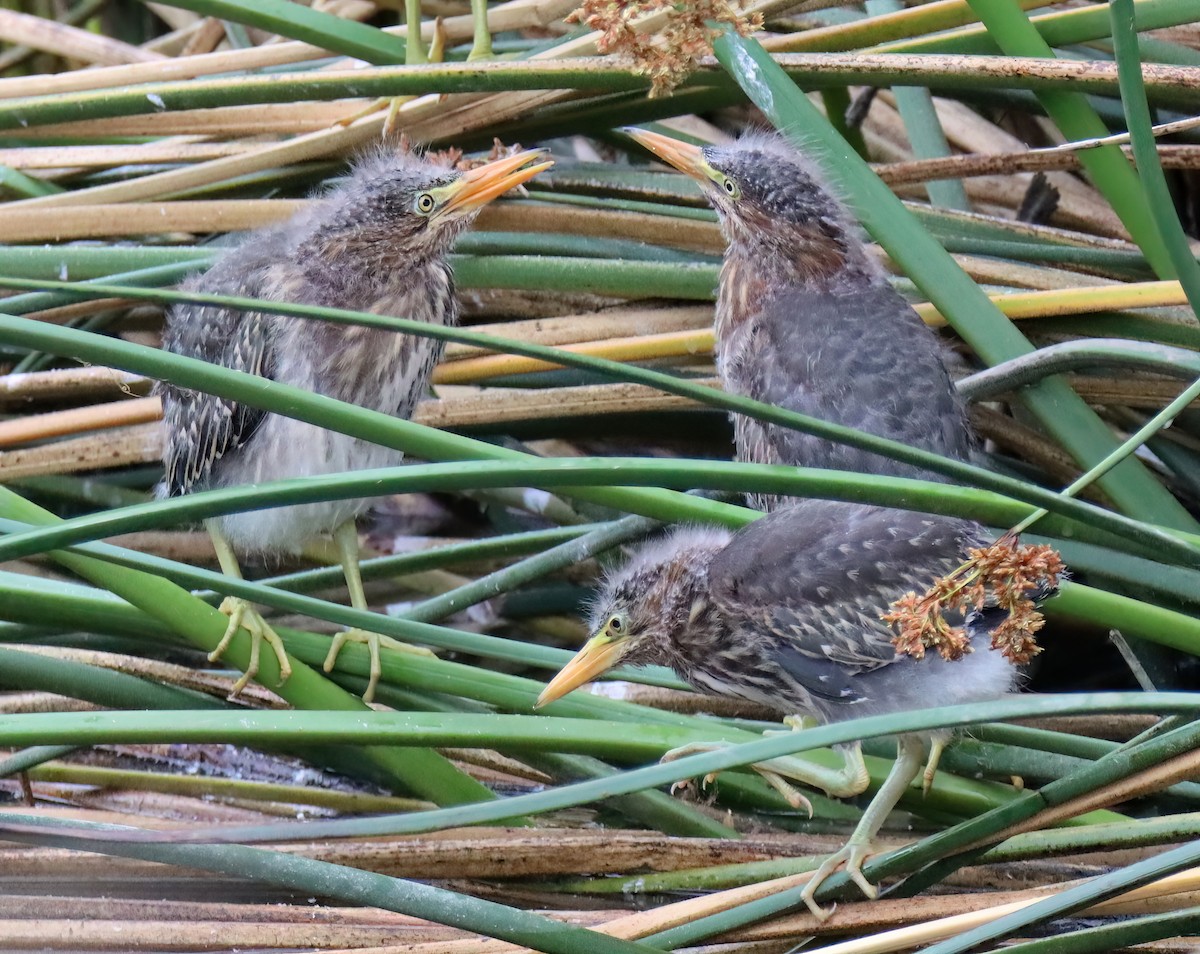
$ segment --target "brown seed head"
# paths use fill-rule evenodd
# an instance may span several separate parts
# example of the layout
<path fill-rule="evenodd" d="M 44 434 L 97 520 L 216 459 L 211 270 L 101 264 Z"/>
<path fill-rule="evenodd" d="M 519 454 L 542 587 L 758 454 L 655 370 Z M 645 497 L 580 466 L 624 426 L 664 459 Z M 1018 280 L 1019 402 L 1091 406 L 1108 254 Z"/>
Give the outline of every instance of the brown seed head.
<path fill-rule="evenodd" d="M 1035 597 L 1053 591 L 1065 570 L 1060 555 L 1048 545 L 1019 545 L 1016 535 L 1006 534 L 989 547 L 970 549 L 968 561 L 949 575 L 939 578 L 922 596 L 911 591 L 892 603 L 891 611 L 880 618 L 897 629 L 893 642 L 899 652 L 922 658 L 927 648 L 935 649 L 947 660 L 958 659 L 971 650 L 966 628 L 953 626 L 945 619 L 948 611 L 964 616 L 991 606 L 1005 610 L 1005 618 L 991 630 L 991 646 L 1016 664 L 1024 664 L 1041 650 L 1034 637 L 1044 624 L 1044 617 L 1037 609 Z"/>
<path fill-rule="evenodd" d="M 712 44 L 721 31 L 709 26 L 707 21 L 732 24 L 740 35 L 746 36 L 762 27 L 762 15 L 740 12 L 745 0 L 693 0 L 684 4 L 673 0 L 585 0 L 582 6 L 566 18 L 567 22 L 581 22 L 602 33 L 598 46 L 599 52 L 627 54 L 632 58 L 636 72 L 652 78 L 651 97 L 667 94 L 678 85 L 695 66 L 699 58 L 712 52 Z M 658 32 L 638 32 L 632 23 L 645 16 L 661 12 L 668 16 L 665 25 Z"/>

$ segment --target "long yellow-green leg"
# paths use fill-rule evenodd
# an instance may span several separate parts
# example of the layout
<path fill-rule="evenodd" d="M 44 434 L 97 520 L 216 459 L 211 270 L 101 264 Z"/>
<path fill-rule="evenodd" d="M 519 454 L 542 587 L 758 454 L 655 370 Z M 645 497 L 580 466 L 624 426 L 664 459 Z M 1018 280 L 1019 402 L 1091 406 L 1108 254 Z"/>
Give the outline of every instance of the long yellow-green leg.
<path fill-rule="evenodd" d="M 424 655 L 434 655 L 430 650 L 413 646 L 380 634 L 354 628 L 336 633 L 323 666 L 325 672 L 330 672 L 343 645 L 347 642 L 363 642 L 369 647 L 370 665 L 368 686 L 363 695 L 364 702 L 372 702 L 381 673 L 380 646 L 385 644 L 398 651 Z M 350 520 L 338 527 L 333 534 L 347 584 L 352 608 L 365 611 L 368 607 L 359 567 L 359 553 L 357 532 L 354 521 Z"/>
<path fill-rule="evenodd" d="M 487 0 L 470 0 L 470 6 L 472 11 L 474 32 L 472 48 L 468 56 L 468 61 L 493 57 L 493 51 L 487 13 Z"/>
<path fill-rule="evenodd" d="M 928 795 L 934 780 L 941 757 L 951 738 L 949 735 L 939 734 L 932 737 L 930 749 L 930 753 L 923 772 L 923 794 Z"/>
<path fill-rule="evenodd" d="M 844 865 L 847 873 L 867 897 L 873 899 L 878 896 L 877 888 L 866 879 L 862 871 L 862 865 L 869 856 L 877 852 L 874 839 L 891 811 L 920 772 L 925 753 L 923 743 L 917 737 L 905 736 L 899 739 L 898 756 L 884 783 L 870 803 L 845 846 L 827 858 L 815 871 L 802 892 L 802 898 L 816 918 L 823 920 L 833 912 L 821 909 L 815 900 L 815 893 L 826 879 Z M 861 762 L 861 748 L 856 745 L 855 749 Z"/>
<path fill-rule="evenodd" d="M 253 607 L 245 599 L 229 596 L 222 601 L 219 611 L 229 617 L 229 623 L 220 641 L 208 657 L 210 661 L 216 661 L 221 657 L 240 628 L 245 628 L 251 637 L 251 655 L 248 667 L 232 688 L 230 698 L 238 695 L 258 672 L 262 641 L 268 642 L 276 654 L 280 670 L 280 685 L 291 676 L 291 666 L 285 649 L 280 638 Z M 215 521 L 209 520 L 204 523 L 211 537 L 222 572 L 237 579 L 244 579 L 236 556 Z"/>

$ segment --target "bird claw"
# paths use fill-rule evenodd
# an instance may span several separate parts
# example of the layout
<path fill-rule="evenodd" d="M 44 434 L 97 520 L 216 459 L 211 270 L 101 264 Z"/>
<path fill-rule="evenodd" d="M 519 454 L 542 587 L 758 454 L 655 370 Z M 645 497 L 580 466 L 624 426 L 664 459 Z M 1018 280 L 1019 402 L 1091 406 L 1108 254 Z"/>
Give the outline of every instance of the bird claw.
<path fill-rule="evenodd" d="M 814 872 L 806 884 L 801 897 L 813 915 L 822 922 L 829 918 L 837 907 L 833 905 L 827 910 L 820 907 L 815 900 L 815 894 L 822 884 L 843 865 L 846 873 L 868 899 L 873 900 L 878 897 L 878 888 L 867 880 L 862 871 L 862 866 L 869 856 L 879 851 L 872 843 L 850 841 L 842 848 L 828 857 Z"/>
<path fill-rule="evenodd" d="M 810 800 L 802 793 L 790 784 L 780 775 L 763 766 L 752 765 L 756 772 L 789 803 L 792 808 L 798 810 L 804 809 L 810 819 L 814 817 L 814 809 Z"/>
<path fill-rule="evenodd" d="M 669 794 L 673 796 L 687 792 L 694 788 L 694 782 L 690 779 L 682 779 L 672 783 L 669 789 Z"/>
<path fill-rule="evenodd" d="M 427 648 L 414 646 L 384 635 L 354 628 L 336 633 L 322 667 L 326 673 L 332 672 L 336 660 L 343 646 L 348 642 L 365 643 L 368 648 L 370 659 L 369 678 L 367 687 L 362 696 L 364 702 L 369 703 L 373 701 L 376 689 L 382 674 L 380 647 L 384 645 L 393 650 L 416 655 L 422 655 L 436 658 L 435 654 Z"/>
<path fill-rule="evenodd" d="M 755 771 L 795 809 L 807 811 L 809 818 L 813 818 L 814 810 L 811 801 L 787 782 L 767 764 L 753 764 L 748 766 Z M 691 743 L 668 751 L 660 759 L 660 763 L 666 763 L 693 754 L 710 751 L 725 747 L 724 743 Z M 719 772 L 711 772 L 704 777 L 702 785 L 706 788 L 716 782 Z M 692 785 L 688 779 L 673 784 L 670 790 L 671 794 L 675 794 L 677 788 L 685 790 Z"/>
<path fill-rule="evenodd" d="M 236 597 L 226 597 L 220 605 L 219 612 L 229 617 L 229 622 L 220 641 L 208 656 L 209 662 L 216 662 L 221 658 L 239 629 L 245 628 L 251 637 L 251 652 L 249 664 L 242 675 L 234 684 L 228 696 L 231 700 L 239 695 L 251 679 L 257 675 L 259 669 L 261 646 L 264 641 L 270 645 L 276 654 L 280 671 L 279 686 L 291 676 L 291 665 L 281 639 L 257 611 L 246 600 Z"/>
<path fill-rule="evenodd" d="M 668 751 L 660 759 L 660 764 L 670 762 L 689 755 L 713 750 L 724 746 L 718 743 L 691 743 Z M 668 791 L 673 795 L 680 791 L 686 791 L 693 788 L 693 782 L 690 778 L 674 782 Z M 701 787 L 702 791 L 715 783 L 720 772 L 712 772 L 705 775 L 702 780 Z"/>
<path fill-rule="evenodd" d="M 696 796 L 697 799 L 706 795 L 709 789 L 715 785 L 719 772 L 713 772 L 705 775 L 701 780 Z M 697 789 L 692 779 L 684 779 L 672 783 L 668 794 L 675 795 Z"/>

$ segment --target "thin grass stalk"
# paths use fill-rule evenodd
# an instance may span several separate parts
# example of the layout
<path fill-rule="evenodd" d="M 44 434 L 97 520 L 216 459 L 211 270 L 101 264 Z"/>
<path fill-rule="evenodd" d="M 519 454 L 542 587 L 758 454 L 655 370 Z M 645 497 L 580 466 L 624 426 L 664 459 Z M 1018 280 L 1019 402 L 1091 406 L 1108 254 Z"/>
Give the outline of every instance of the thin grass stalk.
<path fill-rule="evenodd" d="M 1128 865 L 1111 874 L 1101 876 L 1017 911 L 1000 917 L 987 924 L 925 949 L 925 954 L 963 954 L 981 944 L 1009 937 L 1017 932 L 1112 898 L 1195 865 L 1200 859 L 1200 842 L 1193 842 L 1145 860 Z"/>
<path fill-rule="evenodd" d="M 1060 48 L 1100 40 L 1110 35 L 1111 25 L 1108 10 L 1103 6 L 1068 9 L 1032 16 L 1030 21 L 1047 45 Z M 882 43 L 871 51 L 989 54 L 999 50 L 1000 46 L 985 27 L 969 27 L 940 35 L 916 37 Z M 1136 0 L 1137 27 L 1139 31 L 1163 29 L 1191 22 L 1196 18 L 1189 0 Z"/>
<path fill-rule="evenodd" d="M 411 609 L 395 615 L 399 618 L 423 622 L 433 622 L 495 596 L 644 536 L 660 526 L 660 522 L 643 517 L 628 517 L 592 531 L 574 540 L 564 543 L 440 595 L 423 601 Z"/>
<path fill-rule="evenodd" d="M 1190 907 L 1179 911 L 1131 918 L 1115 924 L 1105 924 L 1074 931 L 1058 933 L 1053 937 L 1015 943 L 1004 946 L 1005 954 L 1090 954 L 1094 952 L 1109 952 L 1162 939 L 1183 937 L 1200 932 L 1200 907 Z"/>
<path fill-rule="evenodd" d="M 1061 342 L 1041 348 L 1034 352 L 958 380 L 955 384 L 960 395 L 970 402 L 984 401 L 1055 373 L 1101 367 L 1110 369 L 1149 370 L 1174 377 L 1193 379 L 1200 375 L 1200 355 L 1191 350 L 1142 341 L 1101 338 L 1086 338 Z"/>
<path fill-rule="evenodd" d="M 906 129 L 914 157 L 918 159 L 934 159 L 950 156 L 951 150 L 934 107 L 931 92 L 926 88 L 915 86 L 892 86 L 896 105 Z M 931 205 L 970 212 L 971 206 L 961 179 L 934 179 L 924 183 Z M 868 14 L 898 13 L 906 9 L 900 0 L 868 0 L 866 6 Z M 859 154 L 867 158 L 866 150 L 855 148 Z"/>
<path fill-rule="evenodd" d="M 24 772 L 28 772 L 32 769 L 53 760 L 58 759 L 77 751 L 79 747 L 72 745 L 63 745 L 59 746 L 30 746 L 0 760 L 0 779 Z"/>
<path fill-rule="evenodd" d="M 1102 146 L 1079 153 L 1079 158 L 1092 182 L 1105 197 L 1161 279 L 1176 278 L 1176 268 L 1151 215 L 1137 176 L 1118 147 Z M 973 8 L 1003 52 L 1011 56 L 1032 56 L 1053 59 L 1055 54 L 1024 13 L 1006 0 L 969 0 Z M 1076 140 L 1102 137 L 1108 134 L 1108 129 L 1081 92 L 1043 90 L 1036 95 L 1048 114 L 1066 138 Z"/>
<path fill-rule="evenodd" d="M 75 121 L 84 116 L 93 120 L 235 106 L 437 94 L 504 93 L 513 91 L 576 90 L 595 93 L 595 102 L 566 116 L 532 116 L 530 129 L 555 124 L 563 130 L 577 131 L 604 113 L 613 94 L 640 94 L 650 81 L 616 62 L 580 57 L 549 61 L 455 63 L 316 71 L 282 75 L 140 83 L 135 85 L 2 98 L 6 108 L 0 115 L 0 129 L 16 130 Z M 1068 95 L 1070 90 L 1111 96 L 1117 89 L 1116 71 L 1101 63 L 1087 68 L 1049 56 L 1027 55 L 1008 66 L 997 56 L 886 52 L 882 53 L 781 53 L 778 64 L 795 80 L 814 87 L 917 85 L 947 91 L 1024 89 Z M 673 100 L 659 103 L 639 95 L 636 104 L 623 104 L 626 119 L 655 119 L 704 110 L 728 99 L 732 88 L 728 78 L 709 64 L 700 64 Z M 1188 68 L 1148 64 L 1146 81 L 1150 93 L 1160 104 L 1185 109 L 1197 81 Z M 21 208 L 56 207 L 78 204 L 82 199 L 67 192 L 21 200 Z M 478 133 L 464 142 L 482 144 Z"/>
<path fill-rule="evenodd" d="M 43 690 L 89 701 L 101 706 L 120 708 L 221 710 L 226 708 L 222 703 L 204 694 L 163 684 L 126 673 L 102 669 L 72 661 L 16 650 L 0 648 L 0 687 L 12 690 Z"/>
<path fill-rule="evenodd" d="M 423 464 L 298 479 L 287 479 L 223 490 L 207 491 L 94 513 L 16 533 L 0 541 L 0 560 L 10 560 L 119 533 L 127 533 L 263 507 L 399 493 L 538 486 L 560 489 L 585 499 L 598 493 L 590 488 L 609 479 L 608 494 L 615 496 L 618 488 L 652 486 L 821 497 L 878 504 L 972 518 L 993 526 L 1008 526 L 1027 513 L 1024 503 L 987 491 L 900 477 L 726 461 L 631 458 L 527 458 L 523 460 L 465 461 L 455 464 Z M 1079 524 L 1119 533 L 1192 567 L 1197 563 L 1193 535 L 1178 532 L 1178 537 L 1113 515 L 1079 501 L 1041 490 L 1030 496 L 1050 510 Z M 703 505 L 701 521 L 737 528 L 758 518 L 758 512 L 697 497 L 672 494 Z M 290 388 L 277 384 L 269 390 L 276 398 Z M 1067 536 L 1088 534 L 1082 527 L 1068 529 Z M 624 490 L 630 497 L 640 492 Z"/>
<path fill-rule="evenodd" d="M 321 788 L 313 786 L 253 781 L 216 775 L 188 775 L 121 769 L 61 762 L 43 762 L 29 771 L 30 780 L 91 786 L 107 789 L 126 789 L 196 797 L 285 803 L 325 808 L 341 812 L 419 810 L 431 807 L 429 802 L 368 793 Z"/>
<path fill-rule="evenodd" d="M 188 358 L 113 340 L 0 315 L 0 329 L 12 340 L 101 364 L 150 375 L 289 416 L 300 414 L 313 423 L 429 459 L 461 459 L 520 460 L 524 455 L 351 406 L 294 388 Z M 891 441 L 667 376 L 591 358 L 557 352 L 558 362 L 595 370 L 618 379 L 644 383 L 760 419 L 773 421 L 953 476 L 970 475 L 969 480 L 1052 510 L 1067 512 L 1080 505 L 1020 481 Z M 663 491 L 589 488 L 574 491 L 575 497 L 660 519 L 728 522 L 740 508 Z M 487 339 L 481 335 L 371 315 L 202 295 L 183 295 L 187 300 L 211 300 L 309 317 L 340 317 L 370 326 L 389 327 L 420 335 L 475 344 Z M 1152 540 L 1162 552 L 1182 554 L 1188 547 L 1159 531 L 1090 506 L 1087 522 Z M 492 337 L 489 344 L 528 355 L 557 354 L 555 350 Z M 129 294 L 177 298 L 176 294 L 129 289 Z M 89 286 L 87 295 L 99 292 L 100 286 Z M 1114 473 L 1132 462 L 1127 460 Z"/>
<path fill-rule="evenodd" d="M 1177 416 L 1189 407 L 1200 395 L 1200 377 L 1190 386 L 1109 454 L 1061 492 L 1062 496 L 1075 496 L 1136 451 L 1151 438 L 1172 424 Z M 1012 530 L 1019 535 L 1049 512 L 1039 509 L 1018 523 Z"/>
<path fill-rule="evenodd" d="M 719 838 L 741 838 L 740 832 L 711 818 L 667 792 L 650 789 L 610 799 L 606 804 L 638 823 L 665 834 L 686 837 Z M 551 775 L 571 782 L 612 777 L 620 772 L 601 760 L 584 755 L 574 755 L 559 753 L 527 753 L 522 756 L 522 761 Z"/>
<path fill-rule="evenodd" d="M 1193 714 L 1200 711 L 1200 701 L 1194 693 L 1129 692 L 1014 697 L 966 706 L 951 706 L 866 718 L 763 738 L 622 773 L 614 778 L 580 783 L 548 791 L 512 797 L 500 803 L 465 805 L 419 813 L 261 826 L 224 826 L 218 829 L 170 833 L 170 841 L 218 844 L 234 842 L 250 843 L 301 838 L 363 837 L 417 833 L 497 821 L 516 811 L 525 814 L 544 813 L 757 762 L 857 740 L 989 721 L 1057 715 L 1144 712 Z M 392 734 L 405 724 L 412 741 L 436 739 L 447 744 L 483 744 L 488 734 L 467 723 L 452 733 L 445 714 L 430 724 L 417 714 L 372 712 L 350 719 L 343 714 L 330 713 L 331 723 L 317 726 L 322 738 L 364 742 Z M 22 716 L 22 728 L 14 732 L 11 717 L 0 717 L 0 738 L 19 742 L 23 733 L 44 733 L 52 714 Z M 161 832 L 107 833 L 100 840 L 153 842 L 164 839 Z M 530 740 L 549 735 L 545 716 L 515 723 Z M 312 713 L 253 713 L 253 720 L 312 719 Z M 135 719 L 135 713 L 100 713 L 108 734 L 117 721 Z M 86 725 L 67 729 L 77 740 L 95 728 Z M 1026 801 L 1024 796 L 1005 801 L 1005 806 Z M 842 878 L 830 888 L 842 888 L 848 879 Z M 149 734 L 157 729 L 152 724 L 143 730 Z M 628 732 L 628 726 L 618 726 L 616 731 Z M 935 856 L 925 847 L 926 857 Z"/>
<path fill-rule="evenodd" d="M 518 557 L 569 541 L 602 527 L 607 523 L 593 523 L 545 530 L 523 531 L 459 543 L 449 544 L 422 551 L 370 558 L 361 561 L 360 568 L 364 581 L 393 577 L 463 564 L 512 557 Z M 295 592 L 304 592 L 344 583 L 344 574 L 340 566 L 308 570 L 258 579 L 258 584 Z"/>

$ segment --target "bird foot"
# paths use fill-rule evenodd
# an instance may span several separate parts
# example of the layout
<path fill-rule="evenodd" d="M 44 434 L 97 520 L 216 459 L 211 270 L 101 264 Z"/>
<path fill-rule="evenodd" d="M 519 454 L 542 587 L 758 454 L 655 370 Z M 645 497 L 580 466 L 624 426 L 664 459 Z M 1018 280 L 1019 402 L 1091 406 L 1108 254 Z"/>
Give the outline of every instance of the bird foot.
<path fill-rule="evenodd" d="M 820 725 L 819 721 L 813 716 L 809 715 L 789 715 L 782 719 L 783 724 L 788 727 L 788 731 L 802 731 L 808 729 L 814 728 Z M 763 734 L 781 734 L 782 730 L 766 730 Z"/>
<path fill-rule="evenodd" d="M 670 787 L 669 792 L 672 795 L 678 795 L 696 790 L 694 780 L 690 779 L 685 779 L 674 782 Z M 716 782 L 717 773 L 710 773 L 703 778 L 696 796 L 698 798 L 707 794 L 707 789 Z"/>
<path fill-rule="evenodd" d="M 787 782 L 782 776 L 763 765 L 754 764 L 751 767 L 762 776 L 764 780 L 782 796 L 793 809 L 806 811 L 810 820 L 814 815 L 814 809 L 811 801 L 798 790 Z"/>
<path fill-rule="evenodd" d="M 369 703 L 373 700 L 376 688 L 381 676 L 381 666 L 380 647 L 385 645 L 395 651 L 437 658 L 432 651 L 426 648 L 414 646 L 381 634 L 371 632 L 355 628 L 336 633 L 323 665 L 324 672 L 331 672 L 342 647 L 348 642 L 366 643 L 370 656 L 369 683 L 362 697 L 364 702 Z"/>
<path fill-rule="evenodd" d="M 928 759 L 922 774 L 922 787 L 923 795 L 927 796 L 932 786 L 941 757 L 946 747 L 946 742 L 935 738 L 931 745 Z"/>
<path fill-rule="evenodd" d="M 852 839 L 843 848 L 829 856 L 814 872 L 806 884 L 801 896 L 811 912 L 818 920 L 825 921 L 834 911 L 833 907 L 827 910 L 820 907 L 815 900 L 815 894 L 822 884 L 843 865 L 847 874 L 868 899 L 875 900 L 878 896 L 878 888 L 868 881 L 862 871 L 862 866 L 868 857 L 879 852 L 871 841 L 856 841 Z"/>
<path fill-rule="evenodd" d="M 279 664 L 280 674 L 280 685 L 291 676 L 291 664 L 280 638 L 258 612 L 246 600 L 236 597 L 225 597 L 218 610 L 229 618 L 229 623 L 218 645 L 209 653 L 208 660 L 214 662 L 220 659 L 239 630 L 244 627 L 251 636 L 251 652 L 249 664 L 242 676 L 234 684 L 227 698 L 234 699 L 258 673 L 262 642 L 268 643 L 274 651 Z"/>
<path fill-rule="evenodd" d="M 788 783 L 784 779 L 779 773 L 773 770 L 771 762 L 753 764 L 749 767 L 761 775 L 768 784 L 783 796 L 793 808 L 807 811 L 809 818 L 813 817 L 813 807 L 809 799 Z M 716 750 L 727 747 L 727 743 L 692 743 L 670 750 L 661 757 L 660 762 L 670 762 L 689 755 Z M 702 786 L 706 787 L 714 783 L 719 773 L 715 772 L 705 775 Z M 675 793 L 677 787 L 687 787 L 691 782 L 676 782 L 671 788 L 671 794 Z"/>

